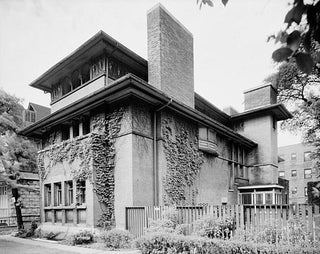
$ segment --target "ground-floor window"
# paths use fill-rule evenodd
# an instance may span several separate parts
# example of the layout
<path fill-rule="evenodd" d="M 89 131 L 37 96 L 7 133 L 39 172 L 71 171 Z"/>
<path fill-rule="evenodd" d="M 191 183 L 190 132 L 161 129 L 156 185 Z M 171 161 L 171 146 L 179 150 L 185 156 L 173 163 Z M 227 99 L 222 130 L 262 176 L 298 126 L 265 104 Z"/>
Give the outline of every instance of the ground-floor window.
<path fill-rule="evenodd" d="M 67 180 L 61 182 L 47 183 L 43 185 L 44 201 L 44 222 L 60 223 L 65 224 L 63 223 L 85 224 L 87 220 L 86 217 L 86 181 Z"/>
<path fill-rule="evenodd" d="M 252 191 L 244 193 L 240 193 L 239 196 L 239 202 L 240 204 L 251 205 L 271 205 L 278 204 L 276 205 L 284 204 L 286 200 L 283 200 L 283 195 L 280 190 L 260 191 L 257 190 L 252 192 Z"/>

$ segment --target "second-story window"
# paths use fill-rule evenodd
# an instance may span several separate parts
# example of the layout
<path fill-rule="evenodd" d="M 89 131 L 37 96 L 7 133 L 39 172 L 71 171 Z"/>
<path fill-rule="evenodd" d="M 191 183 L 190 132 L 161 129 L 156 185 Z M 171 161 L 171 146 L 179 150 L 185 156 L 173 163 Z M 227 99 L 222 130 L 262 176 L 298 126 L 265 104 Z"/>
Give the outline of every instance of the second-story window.
<path fill-rule="evenodd" d="M 296 161 L 297 157 L 296 153 L 291 153 L 291 161 Z"/>
<path fill-rule="evenodd" d="M 89 118 L 84 118 L 82 122 L 82 131 L 83 135 L 85 135 L 89 133 L 90 133 L 90 118 L 88 117 Z"/>
<path fill-rule="evenodd" d="M 78 135 L 79 137 L 79 123 L 77 122 L 73 122 L 72 126 L 73 132 L 73 138 L 77 137 Z"/>
<path fill-rule="evenodd" d="M 70 138 L 70 127 L 67 125 L 62 125 L 61 130 L 62 137 L 62 141 L 67 140 Z"/>
<path fill-rule="evenodd" d="M 297 171 L 295 170 L 291 170 L 291 177 L 296 177 L 297 175 Z"/>

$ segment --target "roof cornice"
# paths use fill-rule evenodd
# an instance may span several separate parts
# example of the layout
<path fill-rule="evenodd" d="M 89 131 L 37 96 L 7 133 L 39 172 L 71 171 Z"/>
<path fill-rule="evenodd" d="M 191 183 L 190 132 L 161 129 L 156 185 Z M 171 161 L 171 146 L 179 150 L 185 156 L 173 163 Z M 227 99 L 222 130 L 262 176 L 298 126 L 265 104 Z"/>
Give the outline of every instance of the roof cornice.
<path fill-rule="evenodd" d="M 40 135 L 41 128 L 49 128 L 64 121 L 66 121 L 82 114 L 105 103 L 108 103 L 125 98 L 129 96 L 134 96 L 146 101 L 156 106 L 167 102 L 172 99 L 164 93 L 141 79 L 131 74 L 128 74 L 118 79 L 106 87 L 102 88 L 91 94 L 59 110 L 22 130 L 20 133 L 27 136 L 36 135 Z M 237 133 L 231 129 L 209 117 L 204 114 L 173 99 L 168 108 L 181 114 L 188 118 L 214 129 L 219 133 L 249 148 L 254 148 L 257 144 L 251 140 Z"/>

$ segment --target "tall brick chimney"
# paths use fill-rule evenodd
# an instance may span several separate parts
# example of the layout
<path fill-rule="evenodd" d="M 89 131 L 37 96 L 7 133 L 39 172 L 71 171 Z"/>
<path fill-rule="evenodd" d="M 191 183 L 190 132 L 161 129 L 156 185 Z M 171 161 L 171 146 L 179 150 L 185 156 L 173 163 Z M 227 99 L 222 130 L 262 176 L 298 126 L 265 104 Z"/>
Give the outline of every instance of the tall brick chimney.
<path fill-rule="evenodd" d="M 148 44 L 148 79 L 150 84 L 161 90 L 168 95 L 188 106 L 194 108 L 194 76 L 193 53 L 193 35 L 171 14 L 160 4 L 158 4 L 147 12 Z"/>

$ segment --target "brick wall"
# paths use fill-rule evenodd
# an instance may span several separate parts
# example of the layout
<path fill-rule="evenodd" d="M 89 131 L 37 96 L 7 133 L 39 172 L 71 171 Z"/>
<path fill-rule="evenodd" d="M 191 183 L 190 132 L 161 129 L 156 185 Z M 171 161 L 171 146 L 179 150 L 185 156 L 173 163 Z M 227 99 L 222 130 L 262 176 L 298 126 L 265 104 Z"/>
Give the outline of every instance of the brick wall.
<path fill-rule="evenodd" d="M 245 102 L 244 101 L 245 110 L 249 110 L 255 108 L 267 105 L 274 104 L 277 102 L 276 91 L 271 85 L 266 85 L 256 88 L 254 88 L 244 92 Z"/>
<path fill-rule="evenodd" d="M 194 108 L 194 81 L 193 50 L 193 35 L 178 21 L 161 5 L 159 4 L 149 11 L 147 16 L 148 22 L 148 73 L 149 83 L 175 99 L 189 106 Z"/>

